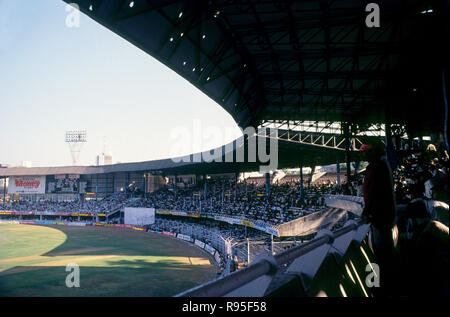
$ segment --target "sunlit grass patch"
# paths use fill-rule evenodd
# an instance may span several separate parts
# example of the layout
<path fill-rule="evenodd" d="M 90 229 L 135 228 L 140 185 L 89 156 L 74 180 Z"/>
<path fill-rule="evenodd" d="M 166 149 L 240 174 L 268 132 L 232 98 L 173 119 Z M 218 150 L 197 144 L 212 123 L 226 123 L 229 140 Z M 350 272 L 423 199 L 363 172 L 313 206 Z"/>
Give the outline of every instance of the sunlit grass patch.
<path fill-rule="evenodd" d="M 217 271 L 204 252 L 184 242 L 154 234 L 108 228 L 83 227 L 83 228 L 57 226 L 1 225 L 0 230 L 1 243 L 0 258 L 0 296 L 171 296 L 186 289 L 205 282 L 214 277 Z M 80 288 L 67 288 L 64 282 L 68 273 L 65 269 L 68 263 L 77 263 L 80 268 Z"/>

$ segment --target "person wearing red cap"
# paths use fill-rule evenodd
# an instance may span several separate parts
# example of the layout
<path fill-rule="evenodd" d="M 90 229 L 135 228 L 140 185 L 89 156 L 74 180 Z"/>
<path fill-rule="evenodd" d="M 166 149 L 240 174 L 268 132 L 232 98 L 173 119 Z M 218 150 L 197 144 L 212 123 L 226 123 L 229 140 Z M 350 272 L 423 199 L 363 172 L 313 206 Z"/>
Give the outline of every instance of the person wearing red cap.
<path fill-rule="evenodd" d="M 391 168 L 385 157 L 385 149 L 384 145 L 381 141 L 377 140 L 367 144 L 363 144 L 359 149 L 362 155 L 362 160 L 368 161 L 369 165 L 367 166 L 363 186 L 363 190 L 364 206 L 362 216 L 367 222 L 371 224 L 371 232 L 374 254 L 381 271 L 381 275 L 380 282 L 383 289 L 381 293 L 385 295 L 390 293 L 391 289 L 395 264 L 395 251 L 393 235 L 393 231 L 396 226 L 396 207 Z"/>

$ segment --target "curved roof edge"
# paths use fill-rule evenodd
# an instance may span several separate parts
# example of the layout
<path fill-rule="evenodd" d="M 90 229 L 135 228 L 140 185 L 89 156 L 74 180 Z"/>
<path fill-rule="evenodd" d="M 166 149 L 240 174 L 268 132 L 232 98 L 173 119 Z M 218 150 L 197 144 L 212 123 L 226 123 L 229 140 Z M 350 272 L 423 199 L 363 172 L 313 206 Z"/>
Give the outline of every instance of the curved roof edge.
<path fill-rule="evenodd" d="M 289 139 L 275 138 L 268 136 L 251 135 L 247 137 L 245 142 L 243 136 L 227 144 L 213 149 L 178 157 L 140 162 L 133 162 L 99 166 L 71 166 L 49 167 L 34 167 L 30 168 L 20 167 L 0 168 L 0 177 L 19 176 L 28 176 L 70 174 L 102 174 L 106 173 L 163 171 L 180 175 L 187 174 L 211 174 L 254 171 L 261 170 L 261 166 L 266 166 L 274 161 L 276 169 L 304 166 L 330 165 L 339 162 L 344 162 L 346 152 L 341 148 L 335 148 L 322 146 L 315 144 L 302 143 Z M 357 151 L 352 153 L 354 159 L 358 155 Z M 257 147 L 265 146 L 265 151 Z M 277 152 L 273 156 L 272 150 Z M 274 139 L 276 144 L 272 143 Z M 263 153 L 261 160 L 261 151 Z"/>

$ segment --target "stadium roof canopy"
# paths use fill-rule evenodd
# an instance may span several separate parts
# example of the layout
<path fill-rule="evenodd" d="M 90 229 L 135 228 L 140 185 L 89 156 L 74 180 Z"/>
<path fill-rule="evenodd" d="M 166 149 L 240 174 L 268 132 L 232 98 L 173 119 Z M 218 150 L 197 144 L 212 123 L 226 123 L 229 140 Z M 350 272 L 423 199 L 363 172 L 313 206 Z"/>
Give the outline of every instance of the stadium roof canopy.
<path fill-rule="evenodd" d="M 349 0 L 254 1 L 197 0 L 193 1 L 149 0 L 63 0 L 79 5 L 81 11 L 157 59 L 179 74 L 214 100 L 233 116 L 238 125 L 244 128 L 250 125 L 257 126 L 265 120 L 297 120 L 354 123 L 363 129 L 367 124 L 387 122 L 405 124 L 410 134 L 443 131 L 444 103 L 442 89 L 442 70 L 449 55 L 445 45 L 449 38 L 448 23 L 448 1 L 436 0 L 379 0 L 380 27 L 366 27 L 366 5 L 371 1 Z"/>
<path fill-rule="evenodd" d="M 277 138 L 277 149 L 270 147 L 270 136 L 262 137 L 254 135 L 248 138 L 245 144 L 242 137 L 226 145 L 211 150 L 182 157 L 140 162 L 127 163 L 99 166 L 72 166 L 50 167 L 38 167 L 28 168 L 22 167 L 0 168 L 0 177 L 69 174 L 93 174 L 127 172 L 155 172 L 162 175 L 207 174 L 233 173 L 259 171 L 261 166 L 266 166 L 270 163 L 276 164 L 274 169 L 291 168 L 302 166 L 321 166 L 334 164 L 345 161 L 345 150 L 338 147 L 333 148 L 312 144 L 300 143 L 291 138 L 292 140 Z M 277 157 L 271 156 L 269 160 L 259 160 L 262 156 L 258 154 L 259 144 L 265 145 L 265 154 L 276 153 Z M 364 142 L 375 136 L 360 136 L 359 141 Z M 358 158 L 359 152 L 352 152 L 353 160 Z M 253 151 L 255 160 L 248 153 Z M 240 153 L 245 153 L 241 159 Z M 209 152 L 209 156 L 204 155 Z"/>

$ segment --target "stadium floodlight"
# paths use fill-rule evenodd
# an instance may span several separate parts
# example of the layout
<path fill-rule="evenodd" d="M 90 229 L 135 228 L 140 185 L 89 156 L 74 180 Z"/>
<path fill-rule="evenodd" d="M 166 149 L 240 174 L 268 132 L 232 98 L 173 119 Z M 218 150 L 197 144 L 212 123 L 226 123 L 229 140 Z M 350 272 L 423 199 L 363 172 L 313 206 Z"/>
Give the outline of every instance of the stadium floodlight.
<path fill-rule="evenodd" d="M 73 165 L 77 165 L 79 158 L 80 153 L 83 143 L 87 143 L 87 134 L 85 130 L 79 130 L 75 131 L 66 131 L 65 140 L 66 143 L 68 143 L 71 152 Z"/>

